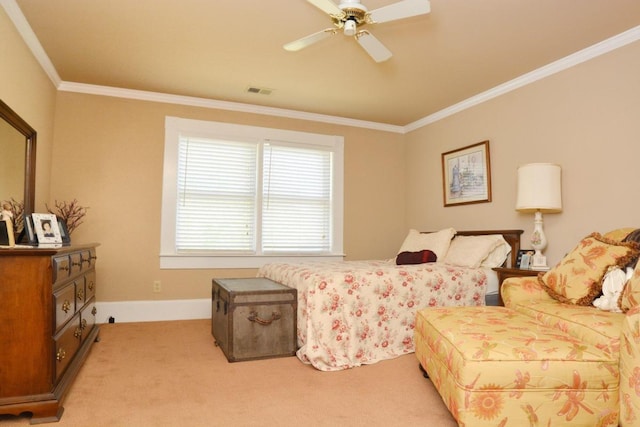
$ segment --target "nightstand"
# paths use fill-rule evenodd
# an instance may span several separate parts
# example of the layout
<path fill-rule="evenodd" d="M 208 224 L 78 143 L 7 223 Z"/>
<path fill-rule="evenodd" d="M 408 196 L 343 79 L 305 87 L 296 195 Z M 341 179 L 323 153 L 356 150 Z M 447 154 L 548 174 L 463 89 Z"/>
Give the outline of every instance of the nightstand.
<path fill-rule="evenodd" d="M 504 280 L 511 277 L 528 277 L 536 276 L 542 271 L 536 270 L 523 269 L 513 268 L 509 268 L 498 267 L 492 269 L 497 272 L 499 284 L 499 296 L 498 301 L 499 305 L 503 306 L 504 304 L 501 295 L 501 287 Z"/>

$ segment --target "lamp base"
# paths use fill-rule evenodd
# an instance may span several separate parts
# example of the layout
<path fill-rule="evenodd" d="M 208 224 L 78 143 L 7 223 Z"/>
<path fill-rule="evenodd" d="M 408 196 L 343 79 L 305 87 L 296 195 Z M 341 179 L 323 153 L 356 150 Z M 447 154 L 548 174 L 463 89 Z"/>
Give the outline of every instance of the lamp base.
<path fill-rule="evenodd" d="M 539 251 L 541 250 L 536 250 L 536 251 L 532 258 L 532 262 L 530 266 L 530 269 L 534 270 L 543 271 L 549 270 L 549 267 L 547 265 L 546 256 L 542 255 L 543 254 Z"/>

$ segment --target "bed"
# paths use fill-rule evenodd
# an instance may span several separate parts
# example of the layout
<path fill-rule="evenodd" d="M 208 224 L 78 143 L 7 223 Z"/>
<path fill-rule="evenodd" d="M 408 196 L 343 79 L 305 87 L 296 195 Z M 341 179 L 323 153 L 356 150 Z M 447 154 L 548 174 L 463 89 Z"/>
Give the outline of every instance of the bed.
<path fill-rule="evenodd" d="M 500 287 L 493 266 L 515 266 L 522 230 L 455 231 L 451 228 L 431 233 L 422 233 L 411 229 L 395 259 L 386 260 L 272 263 L 260 268 L 257 274 L 298 290 L 297 332 L 299 349 L 296 354 L 301 361 L 323 371 L 337 371 L 397 357 L 414 351 L 413 332 L 416 312 L 425 307 L 436 306 L 495 305 Z M 478 242 L 496 238 L 499 243 L 489 251 L 491 256 L 475 253 Z M 436 257 L 436 262 L 416 262 L 418 258 L 432 260 Z M 477 260 L 478 256 L 484 256 L 482 263 Z M 402 256 L 403 263 L 398 265 Z"/>

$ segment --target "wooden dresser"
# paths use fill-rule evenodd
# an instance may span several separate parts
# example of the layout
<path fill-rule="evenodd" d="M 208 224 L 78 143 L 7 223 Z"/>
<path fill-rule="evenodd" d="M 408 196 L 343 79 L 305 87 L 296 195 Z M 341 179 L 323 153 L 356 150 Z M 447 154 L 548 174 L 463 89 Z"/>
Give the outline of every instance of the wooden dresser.
<path fill-rule="evenodd" d="M 63 410 L 62 402 L 87 355 L 93 342 L 98 340 L 99 329 L 96 323 L 95 295 L 96 289 L 96 244 L 71 246 L 53 249 L 35 248 L 0 249 L 0 413 L 18 415 L 25 412 L 32 414 L 31 423 L 51 422 L 60 420 Z"/>

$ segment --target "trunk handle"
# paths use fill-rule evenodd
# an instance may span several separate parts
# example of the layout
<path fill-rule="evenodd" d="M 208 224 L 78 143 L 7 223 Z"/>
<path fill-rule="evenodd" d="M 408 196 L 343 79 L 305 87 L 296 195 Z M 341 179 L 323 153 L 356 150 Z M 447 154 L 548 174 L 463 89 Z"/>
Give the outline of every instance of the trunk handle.
<path fill-rule="evenodd" d="M 277 320 L 281 318 L 281 313 L 277 311 L 273 311 L 271 317 L 271 319 L 267 320 L 263 319 L 259 317 L 257 311 L 251 311 L 249 316 L 248 319 L 249 321 L 257 323 L 261 325 L 266 326 L 270 325 L 274 320 Z"/>

